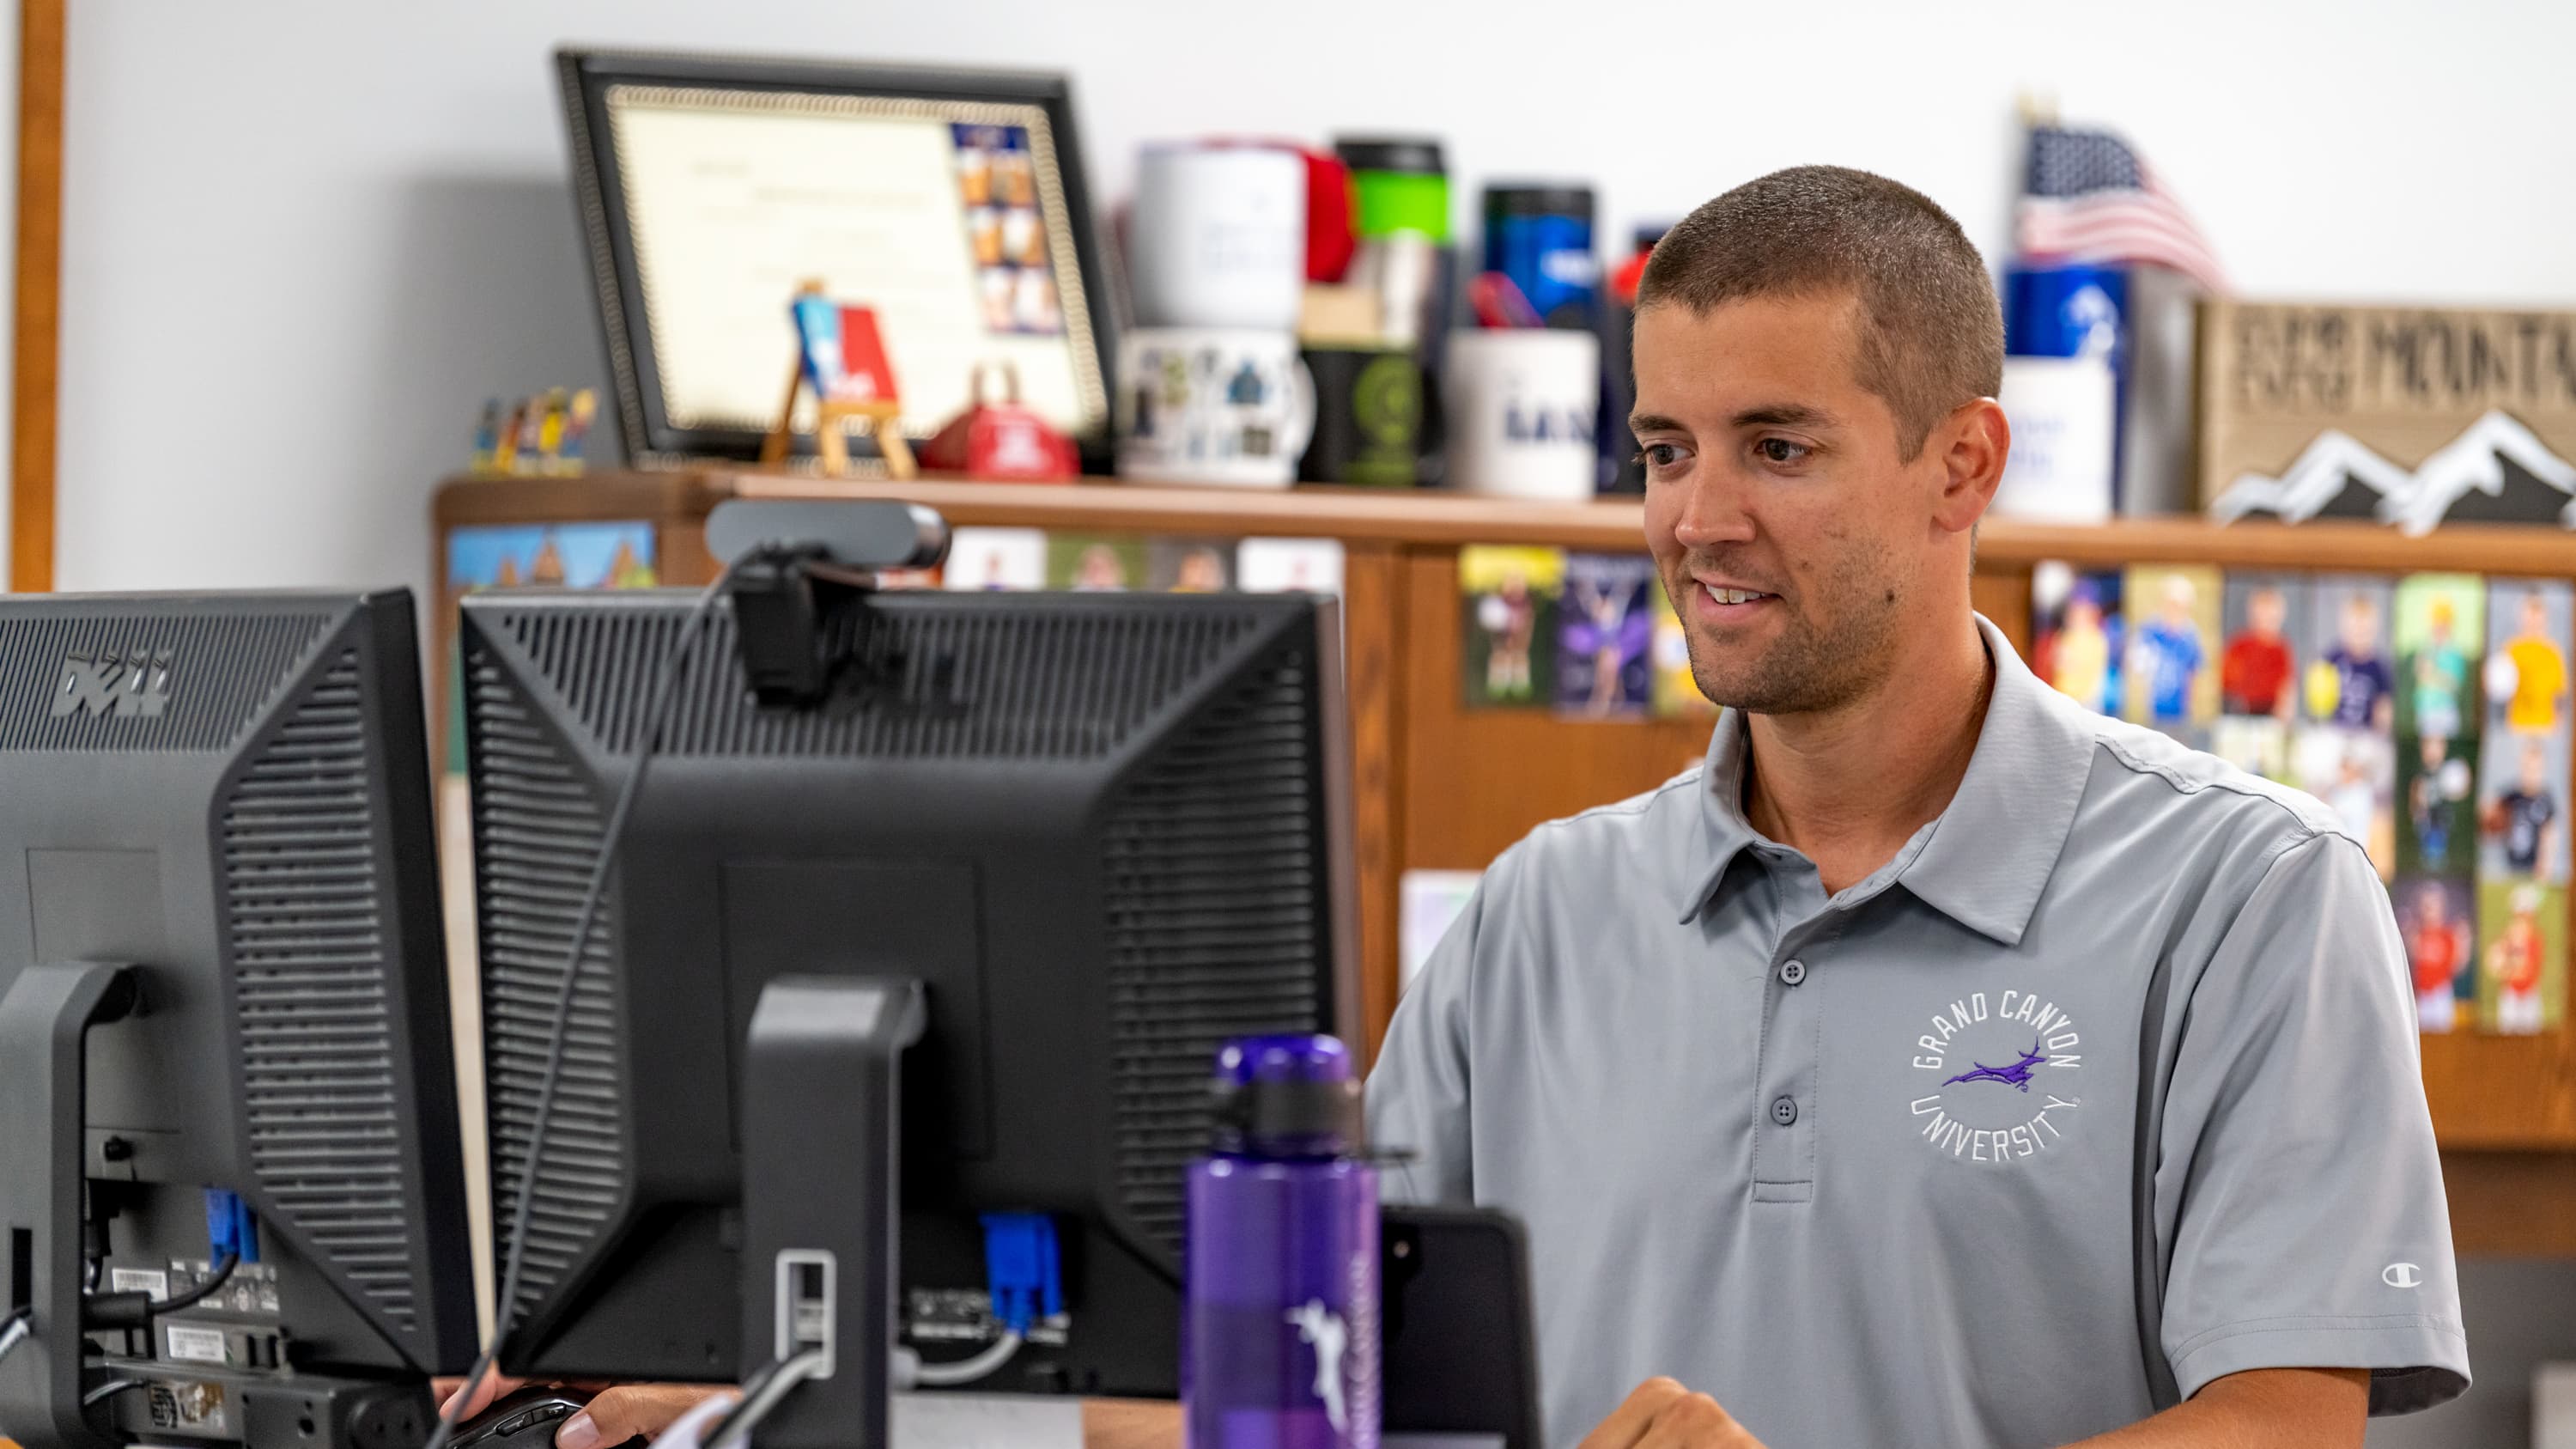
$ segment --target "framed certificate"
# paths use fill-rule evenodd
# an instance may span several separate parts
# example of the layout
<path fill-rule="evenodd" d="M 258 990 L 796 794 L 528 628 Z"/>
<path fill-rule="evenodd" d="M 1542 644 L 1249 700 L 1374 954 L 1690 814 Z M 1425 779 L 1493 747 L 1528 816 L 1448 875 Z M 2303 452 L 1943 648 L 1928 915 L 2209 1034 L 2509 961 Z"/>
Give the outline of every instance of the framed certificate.
<path fill-rule="evenodd" d="M 752 459 L 783 402 L 796 343 L 788 308 L 800 283 L 819 280 L 832 301 L 873 311 L 902 401 L 904 433 L 924 439 L 970 402 L 970 378 L 979 362 L 1014 365 L 1028 406 L 1077 439 L 1105 434 L 1113 336 L 1065 77 L 1044 74 L 565 50 L 558 53 L 578 196 L 628 455 L 640 466 L 697 459 Z"/>

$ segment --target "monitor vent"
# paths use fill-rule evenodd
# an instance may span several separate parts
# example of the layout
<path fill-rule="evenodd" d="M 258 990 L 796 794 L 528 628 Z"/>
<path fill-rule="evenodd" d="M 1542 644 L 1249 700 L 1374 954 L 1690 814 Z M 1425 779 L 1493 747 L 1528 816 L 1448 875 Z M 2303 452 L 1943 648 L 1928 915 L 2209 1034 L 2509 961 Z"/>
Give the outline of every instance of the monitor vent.
<path fill-rule="evenodd" d="M 319 610 L 257 618 L 211 613 L 160 616 L 0 613 L 0 750 L 214 750 L 228 745 L 259 714 L 335 616 Z"/>
<path fill-rule="evenodd" d="M 693 653 L 687 681 L 657 752 L 684 755 L 939 757 L 1042 759 L 1097 758 L 1115 751 L 1195 678 L 1262 624 L 1253 610 L 1120 611 L 1112 601 L 1080 609 L 986 609 L 952 598 L 936 609 L 878 608 L 843 616 L 830 648 L 854 660 L 853 674 L 881 681 L 864 704 L 807 711 L 760 709 L 743 685 L 731 612 L 720 608 Z M 550 607 L 482 612 L 483 627 L 514 638 L 609 754 L 634 750 L 661 666 L 677 639 L 684 612 Z"/>
<path fill-rule="evenodd" d="M 412 1250 L 411 1199 L 404 1163 L 392 981 L 399 945 L 379 874 L 360 658 L 352 647 L 334 657 L 236 776 L 220 810 L 220 843 L 251 1169 L 263 1193 L 391 1323 L 411 1331 L 423 1309 Z"/>
<path fill-rule="evenodd" d="M 497 1252 L 505 1252 L 530 1154 L 549 1035 L 580 907 L 600 857 L 606 811 L 503 670 L 478 647 L 465 662 L 475 768 L 473 796 L 492 1214 Z M 518 1309 L 522 1314 L 546 1299 L 597 1243 L 616 1213 L 628 1169 L 620 1116 L 622 1062 L 611 968 L 616 901 L 613 886 L 597 912 L 585 950 L 535 1192 Z M 676 620 L 650 632 L 668 642 Z"/>
<path fill-rule="evenodd" d="M 1209 1078 L 1218 1046 L 1235 1036 L 1332 1030 L 1330 1005 L 1319 984 L 1332 978 L 1323 823 L 1313 781 L 1316 743 L 1310 662 L 1294 651 L 1270 655 L 1122 788 L 1106 819 L 1104 860 L 1119 1195 L 1138 1226 L 1176 1254 L 1181 1245 L 1184 1167 L 1207 1147 Z"/>

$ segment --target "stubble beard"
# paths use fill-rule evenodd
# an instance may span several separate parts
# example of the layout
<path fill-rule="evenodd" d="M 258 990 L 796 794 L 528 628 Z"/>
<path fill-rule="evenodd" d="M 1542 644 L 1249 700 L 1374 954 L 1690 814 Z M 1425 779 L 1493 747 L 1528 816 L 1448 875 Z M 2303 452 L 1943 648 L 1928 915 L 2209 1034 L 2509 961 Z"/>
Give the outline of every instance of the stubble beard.
<path fill-rule="evenodd" d="M 1898 608 L 1889 589 L 1863 585 L 1861 605 L 1844 617 L 1823 622 L 1810 618 L 1782 599 L 1780 607 L 1790 612 L 1780 636 L 1753 656 L 1721 648 L 1687 623 L 1684 630 L 1694 679 L 1702 693 L 1715 704 L 1765 716 L 1831 712 L 1863 696 L 1892 666 Z M 1697 586 L 1685 573 L 1677 599 L 1686 601 Z"/>

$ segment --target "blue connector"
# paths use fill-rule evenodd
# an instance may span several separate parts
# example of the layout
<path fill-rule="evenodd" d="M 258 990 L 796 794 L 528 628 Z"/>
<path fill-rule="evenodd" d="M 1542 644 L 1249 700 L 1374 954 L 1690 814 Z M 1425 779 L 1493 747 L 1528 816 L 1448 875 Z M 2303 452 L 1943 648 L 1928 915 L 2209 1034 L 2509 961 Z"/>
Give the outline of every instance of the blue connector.
<path fill-rule="evenodd" d="M 239 1222 L 236 1195 L 226 1190 L 207 1188 L 203 1190 L 209 1246 L 209 1261 L 219 1261 L 226 1256 L 236 1254 Z"/>
<path fill-rule="evenodd" d="M 259 1263 L 260 1259 L 256 1221 L 248 1207 L 235 1192 L 208 1187 L 203 1192 L 209 1240 L 210 1261 L 218 1262 L 230 1255 L 243 1264 Z"/>
<path fill-rule="evenodd" d="M 1053 1317 L 1063 1312 L 1061 1277 L 1057 1235 L 1051 1217 L 1038 1213 L 990 1213 L 980 1216 L 985 1234 L 988 1287 L 994 1317 L 1014 1333 L 1025 1335 L 1037 1317 Z"/>

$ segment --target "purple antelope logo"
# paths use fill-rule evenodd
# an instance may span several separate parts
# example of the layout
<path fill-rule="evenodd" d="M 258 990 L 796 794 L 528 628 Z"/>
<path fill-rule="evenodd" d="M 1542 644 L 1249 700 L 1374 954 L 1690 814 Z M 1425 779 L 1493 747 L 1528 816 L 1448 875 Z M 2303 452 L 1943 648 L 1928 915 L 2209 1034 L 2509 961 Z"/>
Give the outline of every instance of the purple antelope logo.
<path fill-rule="evenodd" d="M 1978 1081 L 1991 1081 L 2011 1086 L 2025 1093 L 2029 1092 L 2035 1068 L 2046 1063 L 2046 1054 L 2036 1043 L 2014 1063 L 1999 1068 L 1972 1062 L 1972 1070 L 1946 1079 L 1943 1086 Z"/>

